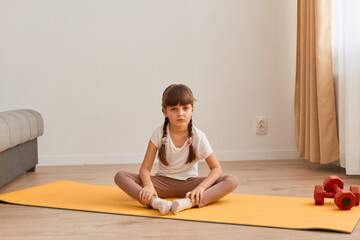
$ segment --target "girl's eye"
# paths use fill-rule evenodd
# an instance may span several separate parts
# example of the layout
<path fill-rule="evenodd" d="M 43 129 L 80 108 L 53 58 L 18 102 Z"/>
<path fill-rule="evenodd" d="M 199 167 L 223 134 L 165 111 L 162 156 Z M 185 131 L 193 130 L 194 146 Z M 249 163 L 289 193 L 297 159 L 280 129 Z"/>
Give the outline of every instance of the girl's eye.
<path fill-rule="evenodd" d="M 172 108 L 169 110 L 173 111 L 176 111 L 176 108 Z"/>

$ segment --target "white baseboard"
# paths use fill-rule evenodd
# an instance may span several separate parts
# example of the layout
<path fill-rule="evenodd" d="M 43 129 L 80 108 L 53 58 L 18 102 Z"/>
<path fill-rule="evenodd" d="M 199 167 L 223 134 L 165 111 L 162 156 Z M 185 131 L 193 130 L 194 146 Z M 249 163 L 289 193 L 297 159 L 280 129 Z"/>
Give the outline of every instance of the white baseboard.
<path fill-rule="evenodd" d="M 39 156 L 39 166 L 48 166 L 71 165 L 85 165 L 106 164 L 120 164 L 137 163 L 141 163 L 143 159 L 144 155 L 137 154 L 129 155 L 107 155 L 67 155 Z"/>
<path fill-rule="evenodd" d="M 133 154 L 123 155 L 119 154 L 117 155 L 69 155 L 39 156 L 39 166 L 48 166 L 71 165 L 84 165 L 107 164 L 118 164 L 141 163 L 145 154 Z M 215 152 L 215 154 L 220 161 L 233 161 L 256 160 L 275 160 L 298 159 L 302 159 L 298 155 L 297 150 L 288 150 L 284 151 L 223 151 Z"/>
<path fill-rule="evenodd" d="M 298 156 L 298 154 L 297 150 L 285 150 L 283 151 L 227 151 L 215 152 L 215 153 L 217 157 L 220 161 L 235 161 L 254 160 L 276 160 L 297 159 L 302 159 L 302 158 Z"/>

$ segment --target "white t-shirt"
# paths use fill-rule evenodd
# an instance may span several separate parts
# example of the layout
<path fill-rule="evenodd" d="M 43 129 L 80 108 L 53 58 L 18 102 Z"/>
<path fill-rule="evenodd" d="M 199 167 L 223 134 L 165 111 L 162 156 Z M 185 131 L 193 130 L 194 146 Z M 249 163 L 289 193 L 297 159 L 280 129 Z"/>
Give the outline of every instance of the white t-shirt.
<path fill-rule="evenodd" d="M 186 164 L 187 159 L 189 154 L 189 147 L 186 141 L 183 146 L 179 148 L 175 146 L 173 142 L 169 133 L 169 125 L 167 128 L 167 135 L 166 158 L 169 165 L 170 166 L 166 166 L 159 161 L 156 176 L 164 176 L 172 178 L 181 180 L 185 180 L 189 178 L 198 176 L 198 161 L 202 159 L 206 159 L 213 151 L 205 135 L 202 131 L 195 127 L 193 127 L 193 132 L 192 136 L 196 159 L 192 162 L 190 164 Z M 162 126 L 155 130 L 150 139 L 153 144 L 159 149 L 161 145 L 161 141 L 163 132 Z"/>

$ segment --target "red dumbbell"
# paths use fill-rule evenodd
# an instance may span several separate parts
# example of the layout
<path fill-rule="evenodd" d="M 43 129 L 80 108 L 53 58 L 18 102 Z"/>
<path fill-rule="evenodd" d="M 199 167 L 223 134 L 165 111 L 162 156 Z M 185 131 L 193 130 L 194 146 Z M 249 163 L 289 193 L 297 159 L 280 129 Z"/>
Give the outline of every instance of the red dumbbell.
<path fill-rule="evenodd" d="M 315 205 L 324 205 L 324 198 L 334 198 L 334 202 L 340 210 L 347 210 L 351 209 L 354 205 L 358 206 L 360 197 L 360 187 L 356 185 L 350 186 L 350 190 L 343 189 L 344 184 L 338 176 L 333 175 L 326 178 L 323 185 L 316 185 L 314 193 Z"/>

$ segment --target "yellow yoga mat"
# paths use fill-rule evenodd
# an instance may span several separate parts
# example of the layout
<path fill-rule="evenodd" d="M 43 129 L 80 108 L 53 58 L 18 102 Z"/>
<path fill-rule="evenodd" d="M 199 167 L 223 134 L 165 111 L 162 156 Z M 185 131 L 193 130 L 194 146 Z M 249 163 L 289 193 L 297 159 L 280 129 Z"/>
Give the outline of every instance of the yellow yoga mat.
<path fill-rule="evenodd" d="M 337 231 L 351 233 L 355 227 L 360 217 L 360 207 L 356 206 L 347 211 L 341 211 L 334 204 L 332 199 L 326 199 L 324 206 L 315 206 L 312 198 L 285 197 L 273 196 L 236 194 L 230 194 L 218 201 L 201 208 L 195 208 L 183 211 L 174 216 L 171 212 L 165 216 L 161 216 L 157 210 L 151 209 L 146 209 L 139 203 L 129 197 L 116 186 L 109 186 L 93 185 L 61 180 L 47 184 L 21 190 L 0 195 L 0 201 L 8 203 L 33 206 L 106 213 L 185 220 L 206 222 L 247 225 L 294 229 L 317 229 Z"/>

